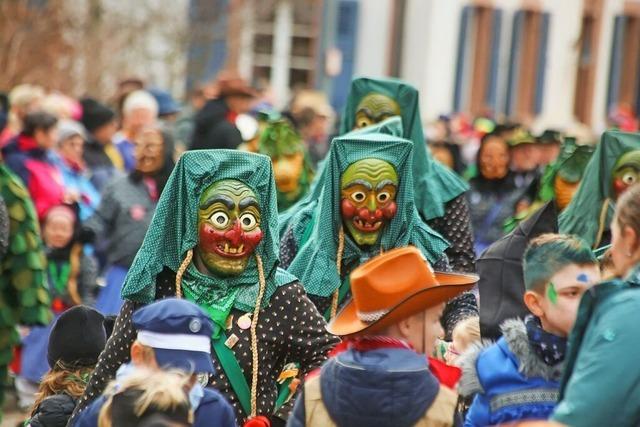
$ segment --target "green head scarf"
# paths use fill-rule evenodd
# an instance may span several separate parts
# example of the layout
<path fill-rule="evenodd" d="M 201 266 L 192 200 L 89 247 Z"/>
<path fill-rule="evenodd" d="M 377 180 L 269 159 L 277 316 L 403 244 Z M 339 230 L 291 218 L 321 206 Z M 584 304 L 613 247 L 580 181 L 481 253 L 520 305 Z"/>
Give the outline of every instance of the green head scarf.
<path fill-rule="evenodd" d="M 192 150 L 183 154 L 176 165 L 161 195 L 154 215 L 142 245 L 135 258 L 126 278 L 122 291 L 122 298 L 147 304 L 155 299 L 156 285 L 156 276 L 166 267 L 176 272 L 184 260 L 186 253 L 198 244 L 198 219 L 199 203 L 202 192 L 212 184 L 221 180 L 230 179 L 241 181 L 253 190 L 260 203 L 262 238 L 254 253 L 261 256 L 266 280 L 265 302 L 269 299 L 278 286 L 295 281 L 295 277 L 277 268 L 278 262 L 277 208 L 275 184 L 270 160 L 267 156 L 232 150 Z M 255 257 L 252 257 L 246 268 L 239 276 L 225 277 L 206 276 L 196 271 L 192 262 L 183 281 L 190 275 L 195 286 L 208 286 L 211 293 L 224 297 L 232 292 L 235 296 L 230 303 L 240 310 L 248 311 L 255 307 L 259 280 Z"/>
<path fill-rule="evenodd" d="M 568 206 L 560 215 L 558 221 L 560 233 L 577 235 L 584 239 L 591 247 L 595 248 L 599 245 L 603 230 L 608 228 L 613 216 L 614 208 L 612 185 L 612 173 L 617 160 L 624 154 L 630 151 L 640 150 L 640 134 L 628 133 L 616 131 L 607 131 L 602 134 L 601 140 L 584 172 L 584 177 L 579 188 Z"/>
<path fill-rule="evenodd" d="M 537 196 L 537 201 L 545 203 L 553 199 L 555 196 L 554 184 L 556 176 L 560 176 L 564 180 L 570 183 L 575 183 L 581 181 L 587 165 L 595 149 L 594 145 L 578 145 L 574 138 L 565 138 L 562 144 L 561 151 L 556 161 L 547 166 L 541 180 L 540 189 Z"/>
<path fill-rule="evenodd" d="M 337 271 L 337 254 L 339 230 L 342 226 L 340 177 L 348 166 L 361 159 L 372 158 L 383 160 L 393 165 L 400 180 L 396 197 L 397 213 L 385 227 L 380 237 L 379 244 L 372 252 L 366 252 L 354 243 L 346 231 L 344 253 L 342 259 L 342 266 L 356 266 L 383 250 L 409 245 L 417 246 L 432 264 L 443 257 L 448 244 L 441 236 L 427 226 L 420 217 L 415 207 L 411 169 L 412 155 L 412 143 L 404 139 L 383 134 L 355 133 L 335 139 L 331 147 L 322 181 L 318 184 L 321 190 L 319 201 L 312 216 L 316 218 L 309 238 L 300 249 L 288 271 L 300 278 L 309 294 L 324 297 L 331 295 L 340 285 L 342 280 Z"/>
<path fill-rule="evenodd" d="M 468 190 L 468 185 L 452 171 L 432 158 L 427 149 L 421 122 L 418 91 L 410 85 L 400 80 L 389 79 L 357 78 L 352 81 L 351 88 L 340 126 L 340 134 L 343 135 L 354 128 L 357 109 L 362 99 L 371 94 L 382 94 L 392 99 L 399 105 L 403 128 L 403 138 L 410 140 L 414 144 L 413 155 L 413 176 L 417 209 L 425 220 L 441 217 L 445 214 L 445 204 Z"/>
<path fill-rule="evenodd" d="M 318 184 L 325 181 L 325 159 L 319 164 L 317 173 L 306 196 L 300 200 L 291 207 L 279 215 L 279 232 L 281 239 L 292 224 L 297 225 L 301 223 L 306 223 L 314 210 L 322 191 L 322 185 Z M 401 118 L 397 116 L 385 120 L 375 125 L 362 129 L 352 131 L 347 135 L 363 135 L 377 133 L 381 133 L 393 136 L 402 137 L 403 128 Z M 301 234 L 295 234 L 295 236 L 301 236 Z"/>

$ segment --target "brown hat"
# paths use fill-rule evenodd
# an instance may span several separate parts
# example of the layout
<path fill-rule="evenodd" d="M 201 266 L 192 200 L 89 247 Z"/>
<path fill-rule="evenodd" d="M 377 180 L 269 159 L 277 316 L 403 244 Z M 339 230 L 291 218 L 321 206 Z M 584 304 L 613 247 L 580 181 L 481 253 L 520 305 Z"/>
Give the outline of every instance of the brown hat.
<path fill-rule="evenodd" d="M 353 297 L 337 315 L 327 328 L 330 333 L 341 336 L 355 335 L 364 332 L 375 332 L 383 329 L 415 314 L 449 300 L 461 293 L 472 288 L 479 279 L 476 275 L 469 274 L 438 272 L 434 271 L 419 250 L 414 247 L 404 247 L 389 251 L 370 260 L 353 271 L 350 277 Z"/>
<path fill-rule="evenodd" d="M 243 96 L 253 98 L 258 96 L 257 91 L 248 85 L 244 79 L 237 75 L 229 73 L 225 73 L 220 75 L 216 83 L 220 97 L 233 96 Z"/>

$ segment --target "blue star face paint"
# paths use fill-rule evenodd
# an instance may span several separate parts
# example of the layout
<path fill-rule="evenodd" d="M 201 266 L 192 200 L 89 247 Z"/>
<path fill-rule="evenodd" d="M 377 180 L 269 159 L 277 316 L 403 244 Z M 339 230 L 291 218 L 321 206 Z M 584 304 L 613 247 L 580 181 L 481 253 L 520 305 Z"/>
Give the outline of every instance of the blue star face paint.
<path fill-rule="evenodd" d="M 588 275 L 584 273 L 580 273 L 576 278 L 577 281 L 583 283 L 587 284 L 590 282 L 589 279 Z"/>

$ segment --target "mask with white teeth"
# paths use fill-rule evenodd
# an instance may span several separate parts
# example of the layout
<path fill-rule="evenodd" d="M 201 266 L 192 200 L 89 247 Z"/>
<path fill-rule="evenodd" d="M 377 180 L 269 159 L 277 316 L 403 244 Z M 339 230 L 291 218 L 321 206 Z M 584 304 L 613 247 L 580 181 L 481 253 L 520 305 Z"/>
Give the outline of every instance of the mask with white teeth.
<path fill-rule="evenodd" d="M 196 265 L 200 271 L 204 273 L 208 272 L 222 276 L 235 276 L 241 274 L 246 268 L 250 258 L 263 237 L 263 233 L 260 227 L 261 214 L 258 199 L 252 189 L 240 181 L 229 179 L 219 181 L 208 187 L 202 194 L 199 201 L 198 220 L 199 243 L 196 248 Z"/>
<path fill-rule="evenodd" d="M 341 213 L 344 225 L 355 242 L 360 246 L 369 246 L 377 243 L 386 225 L 396 214 L 397 206 L 395 201 L 398 187 L 398 176 L 396 171 L 390 163 L 379 159 L 371 158 L 365 158 L 349 165 L 342 175 L 340 184 L 341 192 Z"/>

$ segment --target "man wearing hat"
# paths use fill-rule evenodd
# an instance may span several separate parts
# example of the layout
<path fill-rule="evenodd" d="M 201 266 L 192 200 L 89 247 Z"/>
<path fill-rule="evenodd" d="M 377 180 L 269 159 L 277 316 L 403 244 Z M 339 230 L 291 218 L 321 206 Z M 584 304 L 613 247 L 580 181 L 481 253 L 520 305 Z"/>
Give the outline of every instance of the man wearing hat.
<path fill-rule="evenodd" d="M 231 74 L 220 76 L 216 84 L 219 92 L 218 97 L 207 102 L 204 106 L 195 116 L 195 125 L 189 149 L 236 149 L 243 141 L 242 136 L 235 123 L 238 115 L 249 112 L 257 93 L 241 78 Z"/>
<path fill-rule="evenodd" d="M 215 373 L 211 358 L 211 336 L 213 332 L 213 325 L 207 314 L 195 304 L 183 299 L 167 298 L 140 308 L 132 315 L 132 323 L 138 335 L 130 350 L 131 363 L 122 365 L 116 376 L 116 383 L 136 369 L 141 367 L 160 370 L 175 369 L 192 374 L 193 385 L 189 393 L 189 398 L 195 414 L 194 427 L 203 426 L 213 426 L 229 427 L 236 426 L 235 414 L 230 404 L 216 391 L 210 388 L 205 388 L 200 385 L 201 379 L 208 381 L 208 377 Z M 99 411 L 107 399 L 107 395 L 102 395 L 75 418 L 74 427 L 97 427 Z"/>
<path fill-rule="evenodd" d="M 538 178 L 539 174 L 540 152 L 536 143 L 536 138 L 528 131 L 522 128 L 518 128 L 514 133 L 512 137 L 508 139 L 508 144 L 510 148 L 511 158 L 511 168 L 515 175 L 515 183 L 518 188 L 525 188 L 529 186 L 534 179 Z"/>
<path fill-rule="evenodd" d="M 405 247 L 392 250 L 372 259 L 354 270 L 350 277 L 353 297 L 327 327 L 330 333 L 343 337 L 348 346 L 348 350 L 329 360 L 321 369 L 320 375 L 307 380 L 303 393 L 297 401 L 288 425 L 292 427 L 307 426 L 344 426 L 365 425 L 370 427 L 383 426 L 453 426 L 457 398 L 455 393 L 441 384 L 430 371 L 430 364 L 425 354 L 431 353 L 437 337 L 444 335 L 440 320 L 446 301 L 473 287 L 478 280 L 477 275 L 435 272 L 415 247 Z"/>

